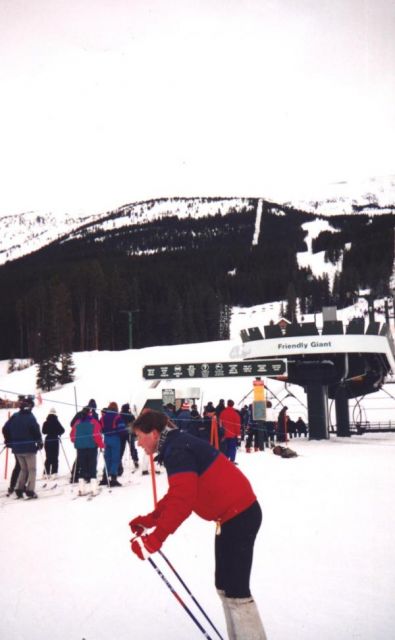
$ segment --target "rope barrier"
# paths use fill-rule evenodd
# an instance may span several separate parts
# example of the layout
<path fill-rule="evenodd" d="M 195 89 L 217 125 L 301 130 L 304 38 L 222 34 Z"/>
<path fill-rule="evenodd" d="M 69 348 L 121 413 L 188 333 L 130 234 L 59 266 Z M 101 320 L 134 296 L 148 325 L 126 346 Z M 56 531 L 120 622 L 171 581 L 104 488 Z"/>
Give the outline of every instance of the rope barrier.
<path fill-rule="evenodd" d="M 130 429 L 127 427 L 123 428 L 119 428 L 109 433 L 104 433 L 101 431 L 101 435 L 105 435 L 112 437 L 130 433 Z M 33 440 L 22 440 L 3 442 L 4 445 L 11 447 L 15 444 L 32 444 L 37 442 L 37 438 Z M 254 423 L 246 426 L 246 429 L 252 428 L 264 432 L 266 431 L 264 424 Z M 84 435 L 80 436 L 76 435 L 75 441 L 79 439 L 87 438 L 91 439 L 92 435 Z M 194 419 L 177 419 L 177 422 L 184 422 L 190 424 Z M 234 435 L 234 432 L 222 425 L 224 432 Z M 45 442 L 57 439 L 47 435 L 45 438 Z M 63 440 L 71 440 L 71 436 L 62 436 Z M 196 423 L 203 421 L 203 418 L 199 419 L 196 419 Z M 211 427 L 211 422 L 208 426 L 209 431 Z M 122 414 L 114 412 L 117 416 Z M 237 425 L 239 423 L 229 423 Z"/>

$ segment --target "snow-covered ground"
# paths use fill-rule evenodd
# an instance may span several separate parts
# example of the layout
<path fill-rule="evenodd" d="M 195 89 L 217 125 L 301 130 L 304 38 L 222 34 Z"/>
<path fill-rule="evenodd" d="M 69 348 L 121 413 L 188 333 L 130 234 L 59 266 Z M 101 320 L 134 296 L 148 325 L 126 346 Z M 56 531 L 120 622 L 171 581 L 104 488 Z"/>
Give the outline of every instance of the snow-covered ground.
<path fill-rule="evenodd" d="M 307 245 L 307 251 L 297 253 L 298 266 L 301 268 L 310 268 L 314 277 L 323 277 L 326 273 L 328 276 L 330 290 L 333 290 L 333 283 L 336 273 L 340 273 L 343 260 L 343 251 L 336 264 L 329 262 L 325 262 L 325 251 L 313 253 L 312 248 L 312 242 L 321 232 L 330 230 L 333 234 L 337 232 L 335 228 L 331 226 L 328 220 L 318 218 L 313 221 L 305 223 L 301 225 L 304 230 L 308 232 L 305 240 Z"/>
<path fill-rule="evenodd" d="M 236 341 L 196 344 L 118 352 L 95 352 L 75 354 L 76 382 L 42 395 L 43 404 L 35 406 L 34 413 L 41 425 L 51 407 L 55 407 L 66 432 L 61 442 L 59 487 L 52 490 L 41 489 L 42 481 L 36 484 L 41 499 L 22 503 L 11 498 L 1 497 L 0 564 L 2 571 L 0 637 L 9 640 L 131 640 L 182 640 L 203 637 L 148 562 L 140 562 L 130 551 L 128 522 L 132 516 L 152 510 L 153 498 L 151 478 L 132 471 L 130 460 L 125 458 L 124 488 L 109 490 L 105 488 L 95 500 L 74 499 L 77 489 L 68 483 L 68 466 L 74 458 L 68 426 L 77 402 L 80 407 L 93 397 L 100 408 L 115 399 L 119 404 L 130 401 L 140 411 L 146 397 L 160 397 L 163 387 L 186 388 L 186 381 L 162 382 L 155 388 L 140 376 L 143 364 L 224 360 L 237 356 Z M 249 454 L 243 450 L 237 455 L 241 470 L 248 476 L 263 507 L 264 519 L 256 544 L 251 588 L 262 614 L 269 640 L 351 640 L 391 640 L 395 635 L 395 543 L 395 511 L 392 506 L 395 487 L 395 434 L 367 435 L 343 439 L 333 437 L 328 441 L 293 440 L 291 444 L 299 457 L 285 461 L 269 451 Z M 163 550 L 225 638 L 226 634 L 222 612 L 213 582 L 214 525 L 192 516 L 165 542 Z M 251 378 L 195 380 L 192 385 L 201 389 L 199 404 L 231 397 L 240 405 L 251 398 Z M 16 393 L 35 393 L 35 367 L 7 375 L 5 363 L 0 363 L 0 397 L 15 398 Z M 287 389 L 279 381 L 267 380 L 269 395 L 277 404 L 286 397 L 292 418 L 305 417 L 303 389 L 293 386 Z M 394 405 L 383 392 L 374 403 L 375 411 L 394 418 Z M 183 588 L 157 553 L 154 559 L 183 598 Z M 9 483 L 4 478 L 5 452 L 0 457 L 0 489 L 4 491 Z M 156 476 L 159 497 L 166 491 L 166 475 Z M 3 426 L 9 412 L 0 410 L 0 422 Z M 186 603 L 197 613 L 190 599 L 185 595 Z M 41 472 L 42 458 L 38 453 L 38 467 Z"/>

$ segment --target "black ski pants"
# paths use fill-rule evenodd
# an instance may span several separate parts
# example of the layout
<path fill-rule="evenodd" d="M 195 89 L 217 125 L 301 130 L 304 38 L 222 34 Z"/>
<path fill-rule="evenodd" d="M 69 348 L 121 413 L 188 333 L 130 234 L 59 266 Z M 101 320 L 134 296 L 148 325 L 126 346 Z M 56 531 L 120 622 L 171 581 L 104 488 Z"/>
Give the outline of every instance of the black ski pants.
<path fill-rule="evenodd" d="M 11 476 L 9 488 L 12 490 L 14 490 L 16 486 L 19 475 L 21 468 L 16 456 L 15 457 L 15 463 Z"/>
<path fill-rule="evenodd" d="M 259 448 L 259 434 L 258 429 L 259 428 L 250 426 L 247 434 L 246 443 L 246 448 L 250 449 L 252 445 L 255 448 Z"/>
<path fill-rule="evenodd" d="M 89 482 L 91 478 L 96 478 L 97 472 L 97 447 L 93 448 L 85 448 L 77 449 L 77 467 L 79 470 L 79 477 Z"/>
<path fill-rule="evenodd" d="M 215 585 L 217 589 L 225 592 L 225 596 L 231 598 L 247 598 L 251 596 L 249 583 L 253 556 L 253 549 L 256 536 L 262 522 L 262 514 L 260 504 L 256 501 L 247 509 L 222 525 L 220 534 L 215 536 Z"/>
<path fill-rule="evenodd" d="M 59 446 L 59 442 L 58 438 L 54 439 L 50 439 L 46 438 L 44 446 L 46 454 L 46 459 L 44 464 L 46 473 L 49 475 L 52 473 L 58 473 Z"/>

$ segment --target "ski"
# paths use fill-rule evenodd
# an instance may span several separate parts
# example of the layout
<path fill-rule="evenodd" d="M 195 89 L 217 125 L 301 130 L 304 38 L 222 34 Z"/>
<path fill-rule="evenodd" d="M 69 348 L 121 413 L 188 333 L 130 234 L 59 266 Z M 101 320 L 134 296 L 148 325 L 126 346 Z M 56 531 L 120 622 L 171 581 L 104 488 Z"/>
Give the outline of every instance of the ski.
<path fill-rule="evenodd" d="M 87 501 L 90 501 L 97 497 L 99 494 L 100 496 L 100 492 L 96 494 L 91 493 L 87 498 Z"/>
<path fill-rule="evenodd" d="M 0 508 L 4 508 L 4 507 L 15 504 L 29 502 L 35 502 L 36 498 L 30 498 L 24 497 L 18 499 L 14 497 L 10 497 L 9 499 L 2 499 L 0 503 Z M 40 500 L 44 500 L 51 497 L 58 497 L 64 494 L 61 490 L 54 493 L 53 492 L 49 493 L 39 493 L 37 499 Z"/>
<path fill-rule="evenodd" d="M 46 483 L 39 489 L 44 490 L 45 490 L 49 491 L 55 489 L 58 485 L 58 483 L 56 481 L 55 483 L 49 486 L 48 487 L 48 483 Z"/>

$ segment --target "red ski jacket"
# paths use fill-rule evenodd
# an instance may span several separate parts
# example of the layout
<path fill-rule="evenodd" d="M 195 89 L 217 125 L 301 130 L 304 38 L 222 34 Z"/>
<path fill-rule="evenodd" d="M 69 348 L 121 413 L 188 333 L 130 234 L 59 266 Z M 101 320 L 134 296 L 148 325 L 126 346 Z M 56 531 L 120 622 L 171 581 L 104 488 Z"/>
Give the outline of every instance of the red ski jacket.
<path fill-rule="evenodd" d="M 231 438 L 240 437 L 241 433 L 241 419 L 240 415 L 236 410 L 231 407 L 228 407 L 221 412 L 219 420 L 225 430 L 224 438 Z"/>
<path fill-rule="evenodd" d="M 158 462 L 163 463 L 168 474 L 169 486 L 168 492 L 158 503 L 156 508 L 150 515 L 152 519 L 152 527 L 158 527 L 155 532 L 162 541 L 177 529 L 184 520 L 193 512 L 204 519 L 224 523 L 247 509 L 256 501 L 256 497 L 248 480 L 237 467 L 221 453 L 204 440 L 175 429 L 168 433 L 158 456 Z"/>

